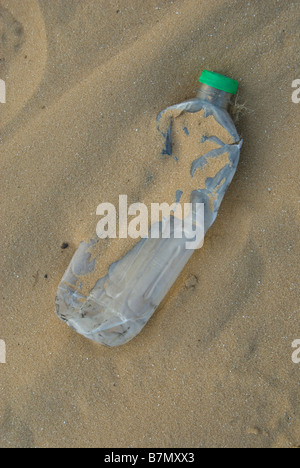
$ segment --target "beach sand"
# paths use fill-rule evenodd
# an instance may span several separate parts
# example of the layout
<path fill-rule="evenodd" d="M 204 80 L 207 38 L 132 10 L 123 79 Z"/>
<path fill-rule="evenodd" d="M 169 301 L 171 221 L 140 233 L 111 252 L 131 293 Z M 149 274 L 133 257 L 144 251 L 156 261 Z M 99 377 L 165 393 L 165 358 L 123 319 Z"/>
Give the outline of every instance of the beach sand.
<path fill-rule="evenodd" d="M 300 76 L 300 2 L 268 0 L 143 0 L 0 0 L 0 78 L 6 81 L 6 104 L 0 104 L 1 153 L 0 157 L 1 281 L 0 339 L 6 344 L 6 364 L 0 364 L 0 447 L 158 447 L 162 448 L 231 447 L 295 447 L 300 445 L 300 421 L 299 364 L 292 362 L 292 343 L 299 338 L 299 190 L 300 104 L 292 102 L 292 82 Z M 195 253 L 166 299 L 139 336 L 123 347 L 110 349 L 94 343 L 75 333 L 56 317 L 54 303 L 58 285 L 80 241 L 92 235 L 99 220 L 95 210 L 100 203 L 113 201 L 118 194 L 127 194 L 135 200 L 142 196 L 147 175 L 140 170 L 139 160 L 155 149 L 144 145 L 156 131 L 155 117 L 162 109 L 196 95 L 198 78 L 203 69 L 224 73 L 240 81 L 239 102 L 247 107 L 236 123 L 244 142 L 238 171 L 222 205 L 217 221 L 208 233 L 203 248 Z"/>

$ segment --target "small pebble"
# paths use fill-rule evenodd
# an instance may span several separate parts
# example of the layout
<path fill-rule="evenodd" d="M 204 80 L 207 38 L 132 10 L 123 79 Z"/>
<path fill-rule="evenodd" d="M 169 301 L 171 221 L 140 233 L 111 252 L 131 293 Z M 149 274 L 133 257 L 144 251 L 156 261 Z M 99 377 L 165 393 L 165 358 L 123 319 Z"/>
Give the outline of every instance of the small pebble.
<path fill-rule="evenodd" d="M 188 289 L 192 288 L 195 288 L 198 282 L 198 278 L 196 276 L 192 275 L 191 275 L 187 281 L 186 280 L 185 285 Z"/>
<path fill-rule="evenodd" d="M 255 427 L 249 427 L 246 432 L 247 432 L 248 435 L 256 435 L 256 436 L 260 434 L 260 432 L 261 432 L 259 428 Z"/>

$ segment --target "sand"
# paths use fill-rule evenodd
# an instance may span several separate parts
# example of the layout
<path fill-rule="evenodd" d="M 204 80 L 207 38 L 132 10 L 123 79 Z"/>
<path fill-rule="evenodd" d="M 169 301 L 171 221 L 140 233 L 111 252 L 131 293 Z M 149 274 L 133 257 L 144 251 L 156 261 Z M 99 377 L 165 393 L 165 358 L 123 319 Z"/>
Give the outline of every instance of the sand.
<path fill-rule="evenodd" d="M 1 306 L 0 339 L 6 343 L 6 364 L 0 364 L 0 447 L 293 447 L 300 446 L 299 365 L 292 362 L 293 340 L 300 339 L 298 283 L 299 233 L 299 127 L 300 105 L 292 102 L 292 82 L 299 77 L 299 3 L 290 1 L 152 0 L 105 1 L 87 0 L 0 0 L 0 78 L 5 80 L 7 88 L 6 104 L 0 104 L 1 147 L 0 164 L 1 202 Z M 57 286 L 80 241 L 91 236 L 99 219 L 95 210 L 101 202 L 111 202 L 120 194 L 128 194 L 129 200 L 139 201 L 151 176 L 142 171 L 138 160 L 155 129 L 157 114 L 166 107 L 196 95 L 198 76 L 204 68 L 227 74 L 240 81 L 239 101 L 249 109 L 240 116 L 237 127 L 244 140 L 240 166 L 202 249 L 196 252 L 169 295 L 140 335 L 122 348 L 108 349 L 84 339 L 60 322 L 53 311 Z M 156 152 L 155 140 L 146 150 Z"/>

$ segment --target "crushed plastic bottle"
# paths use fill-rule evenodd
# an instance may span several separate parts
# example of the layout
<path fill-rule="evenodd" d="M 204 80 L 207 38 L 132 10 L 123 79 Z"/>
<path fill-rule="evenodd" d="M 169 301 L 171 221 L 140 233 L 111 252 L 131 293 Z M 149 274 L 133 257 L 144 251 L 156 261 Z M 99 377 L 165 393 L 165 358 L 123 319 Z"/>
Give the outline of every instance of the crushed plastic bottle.
<path fill-rule="evenodd" d="M 205 234 L 215 221 L 223 198 L 235 174 L 239 160 L 242 141 L 228 112 L 228 106 L 233 95 L 237 92 L 238 82 L 220 74 L 204 71 L 200 79 L 201 86 L 196 97 L 166 109 L 157 116 L 157 125 L 164 138 L 165 146 L 162 153 L 172 157 L 172 134 L 175 116 L 202 113 L 204 119 L 214 119 L 220 131 L 213 135 L 199 135 L 199 147 L 205 143 L 211 144 L 211 150 L 192 161 L 189 175 L 191 183 L 196 172 L 201 171 L 212 161 L 217 161 L 226 155 L 216 173 L 205 178 L 203 188 L 191 189 L 189 196 L 193 208 L 191 216 L 195 216 L 199 204 L 204 204 L 204 227 L 193 223 L 192 231 L 176 224 L 173 217 L 162 221 L 159 226 L 160 238 L 143 238 L 122 258 L 110 266 L 107 275 L 99 279 L 87 295 L 82 292 L 85 280 L 95 270 L 98 259 L 93 257 L 93 250 L 100 240 L 95 236 L 88 242 L 82 242 L 75 253 L 59 285 L 56 300 L 56 310 L 58 317 L 79 333 L 94 341 L 110 347 L 118 346 L 126 343 L 139 334 L 170 289 L 193 253 L 194 249 L 186 249 L 187 240 L 194 239 L 198 229 Z M 177 203 L 180 198 L 180 187 L 174 187 Z M 170 229 L 170 238 L 164 238 L 163 233 L 166 228 Z M 189 136 L 189 129 L 186 125 L 182 130 Z M 224 142 L 224 134 L 228 134 L 230 142 Z M 177 235 L 178 228 L 182 230 L 181 237 Z"/>

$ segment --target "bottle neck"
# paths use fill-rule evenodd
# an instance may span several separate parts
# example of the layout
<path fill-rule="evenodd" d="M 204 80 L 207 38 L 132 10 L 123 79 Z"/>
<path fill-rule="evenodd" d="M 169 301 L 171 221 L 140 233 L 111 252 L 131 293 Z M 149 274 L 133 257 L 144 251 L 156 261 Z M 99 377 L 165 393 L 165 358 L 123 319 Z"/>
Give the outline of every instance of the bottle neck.
<path fill-rule="evenodd" d="M 197 93 L 197 97 L 202 100 L 207 101 L 216 106 L 221 107 L 225 109 L 227 109 L 233 95 L 230 93 L 222 91 L 207 85 L 201 83 L 200 88 L 199 88 Z"/>

